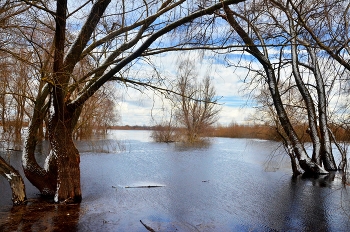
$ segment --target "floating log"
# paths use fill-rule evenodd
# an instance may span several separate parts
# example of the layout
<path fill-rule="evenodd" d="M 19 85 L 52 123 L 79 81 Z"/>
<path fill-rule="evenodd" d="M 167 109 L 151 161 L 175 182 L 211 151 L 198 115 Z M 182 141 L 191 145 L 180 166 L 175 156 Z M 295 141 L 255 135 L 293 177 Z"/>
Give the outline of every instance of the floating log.
<path fill-rule="evenodd" d="M 165 185 L 142 185 L 140 186 L 125 186 L 125 188 L 154 188 L 161 187 L 165 187 Z"/>
<path fill-rule="evenodd" d="M 149 226 L 142 222 L 142 220 L 140 220 L 141 224 L 149 231 L 154 232 L 156 231 Z M 157 186 L 160 187 L 162 186 Z"/>

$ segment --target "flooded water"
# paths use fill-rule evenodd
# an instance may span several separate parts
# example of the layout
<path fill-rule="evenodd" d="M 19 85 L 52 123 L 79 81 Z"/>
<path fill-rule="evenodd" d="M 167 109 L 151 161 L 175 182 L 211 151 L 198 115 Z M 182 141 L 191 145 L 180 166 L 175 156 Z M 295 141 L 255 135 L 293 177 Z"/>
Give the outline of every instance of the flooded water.
<path fill-rule="evenodd" d="M 315 178 L 302 178 L 292 179 L 289 160 L 278 151 L 278 143 L 268 141 L 245 139 L 213 138 L 208 146 L 197 148 L 184 147 L 178 144 L 162 144 L 152 142 L 149 137 L 150 131 L 112 131 L 108 139 L 76 143 L 81 153 L 81 179 L 83 195 L 83 202 L 79 205 L 64 205 L 50 204 L 37 199 L 38 192 L 27 183 L 28 196 L 32 200 L 25 206 L 11 207 L 9 183 L 0 178 L 0 231 L 147 231 L 145 225 L 156 231 L 350 231 L 350 198 L 347 188 L 342 185 L 340 173 Z M 15 166 L 17 161 L 15 155 L 11 161 Z"/>

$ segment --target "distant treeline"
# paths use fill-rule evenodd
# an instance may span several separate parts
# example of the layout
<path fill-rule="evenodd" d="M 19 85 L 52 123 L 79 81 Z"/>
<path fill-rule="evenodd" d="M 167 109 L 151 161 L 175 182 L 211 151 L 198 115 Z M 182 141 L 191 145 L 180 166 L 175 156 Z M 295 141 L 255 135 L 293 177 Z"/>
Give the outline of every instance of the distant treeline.
<path fill-rule="evenodd" d="M 208 130 L 208 136 L 218 137 L 241 138 L 252 138 L 270 140 L 280 141 L 281 138 L 276 128 L 268 125 L 247 125 L 233 124 L 228 126 L 218 126 L 212 129 L 210 132 Z M 331 130 L 334 131 L 334 135 L 337 141 L 350 141 L 350 131 L 347 129 L 333 125 L 331 125 Z M 311 142 L 310 137 L 307 132 L 308 126 L 306 125 L 299 125 L 294 128 L 300 137 L 303 142 Z"/>
<path fill-rule="evenodd" d="M 110 126 L 109 129 L 118 130 L 152 130 L 156 127 L 152 126 L 142 126 L 136 125 L 132 126 L 128 125 L 120 126 L 116 125 L 118 126 Z"/>
<path fill-rule="evenodd" d="M 224 126 L 218 126 L 214 128 L 213 129 L 208 136 L 218 137 L 239 138 L 252 138 L 270 140 L 279 140 L 279 136 L 275 129 L 271 127 L 264 125 L 246 125 L 232 124 L 234 125 Z"/>
<path fill-rule="evenodd" d="M 261 125 L 257 124 L 251 125 L 232 124 L 227 126 L 218 126 L 207 129 L 204 136 L 211 137 L 216 137 L 239 138 L 251 138 L 269 140 L 280 141 L 281 138 L 275 127 L 267 125 Z M 350 141 L 350 130 L 345 129 L 339 126 L 331 125 L 331 128 L 338 142 L 339 141 Z M 134 126 L 127 125 L 123 126 L 115 126 L 109 127 L 109 129 L 124 130 L 153 130 L 155 129 L 159 130 L 159 126 L 140 126 L 136 125 Z M 307 132 L 307 125 L 300 125 L 295 127 L 298 135 L 299 135 L 303 142 L 311 142 L 309 134 Z"/>

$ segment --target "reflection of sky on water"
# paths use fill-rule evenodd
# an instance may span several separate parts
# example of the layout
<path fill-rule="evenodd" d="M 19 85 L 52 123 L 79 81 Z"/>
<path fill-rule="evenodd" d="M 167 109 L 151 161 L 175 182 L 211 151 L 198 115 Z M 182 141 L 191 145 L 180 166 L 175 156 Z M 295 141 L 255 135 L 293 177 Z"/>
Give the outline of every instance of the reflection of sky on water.
<path fill-rule="evenodd" d="M 213 138 L 211 146 L 195 149 L 180 148 L 175 144 L 163 144 L 150 142 L 148 131 L 116 131 L 108 139 L 108 144 L 112 144 L 113 138 L 123 138 L 127 148 L 118 152 L 102 153 L 84 150 L 90 147 L 85 145 L 81 158 L 81 168 L 83 199 L 80 209 L 80 218 L 77 226 L 78 230 L 111 231 L 120 230 L 145 231 L 140 220 L 156 230 L 167 231 L 197 231 L 267 231 L 271 230 L 284 231 L 291 230 L 344 231 L 350 226 L 348 216 L 343 212 L 350 211 L 349 197 L 346 190 L 341 188 L 339 173 L 329 177 L 323 176 L 317 179 L 299 178 L 292 180 L 289 160 L 275 156 L 281 162 L 286 162 L 275 168 L 266 166 L 277 165 L 275 162 L 266 163 L 272 151 L 277 147 L 277 143 L 266 141 L 239 139 Z M 125 188 L 125 186 L 151 183 L 165 186 L 157 188 Z"/>

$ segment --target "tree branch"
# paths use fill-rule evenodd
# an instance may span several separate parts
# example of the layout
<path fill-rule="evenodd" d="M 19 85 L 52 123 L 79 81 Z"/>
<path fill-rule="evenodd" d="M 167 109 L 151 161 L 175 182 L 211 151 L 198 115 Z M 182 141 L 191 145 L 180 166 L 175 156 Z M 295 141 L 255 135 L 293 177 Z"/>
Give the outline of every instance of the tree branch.
<path fill-rule="evenodd" d="M 70 104 L 70 108 L 71 107 L 75 108 L 81 105 L 100 88 L 103 84 L 109 80 L 118 72 L 133 60 L 142 55 L 143 52 L 157 39 L 168 32 L 184 24 L 202 16 L 207 14 L 211 14 L 217 10 L 221 8 L 223 3 L 227 5 L 234 4 L 244 1 L 245 0 L 227 0 L 222 2 L 221 2 L 202 10 L 199 10 L 168 25 L 153 34 L 137 49 L 131 54 L 119 62 L 118 64 L 105 74 L 95 81 L 87 88 L 85 88 L 78 98 Z"/>

